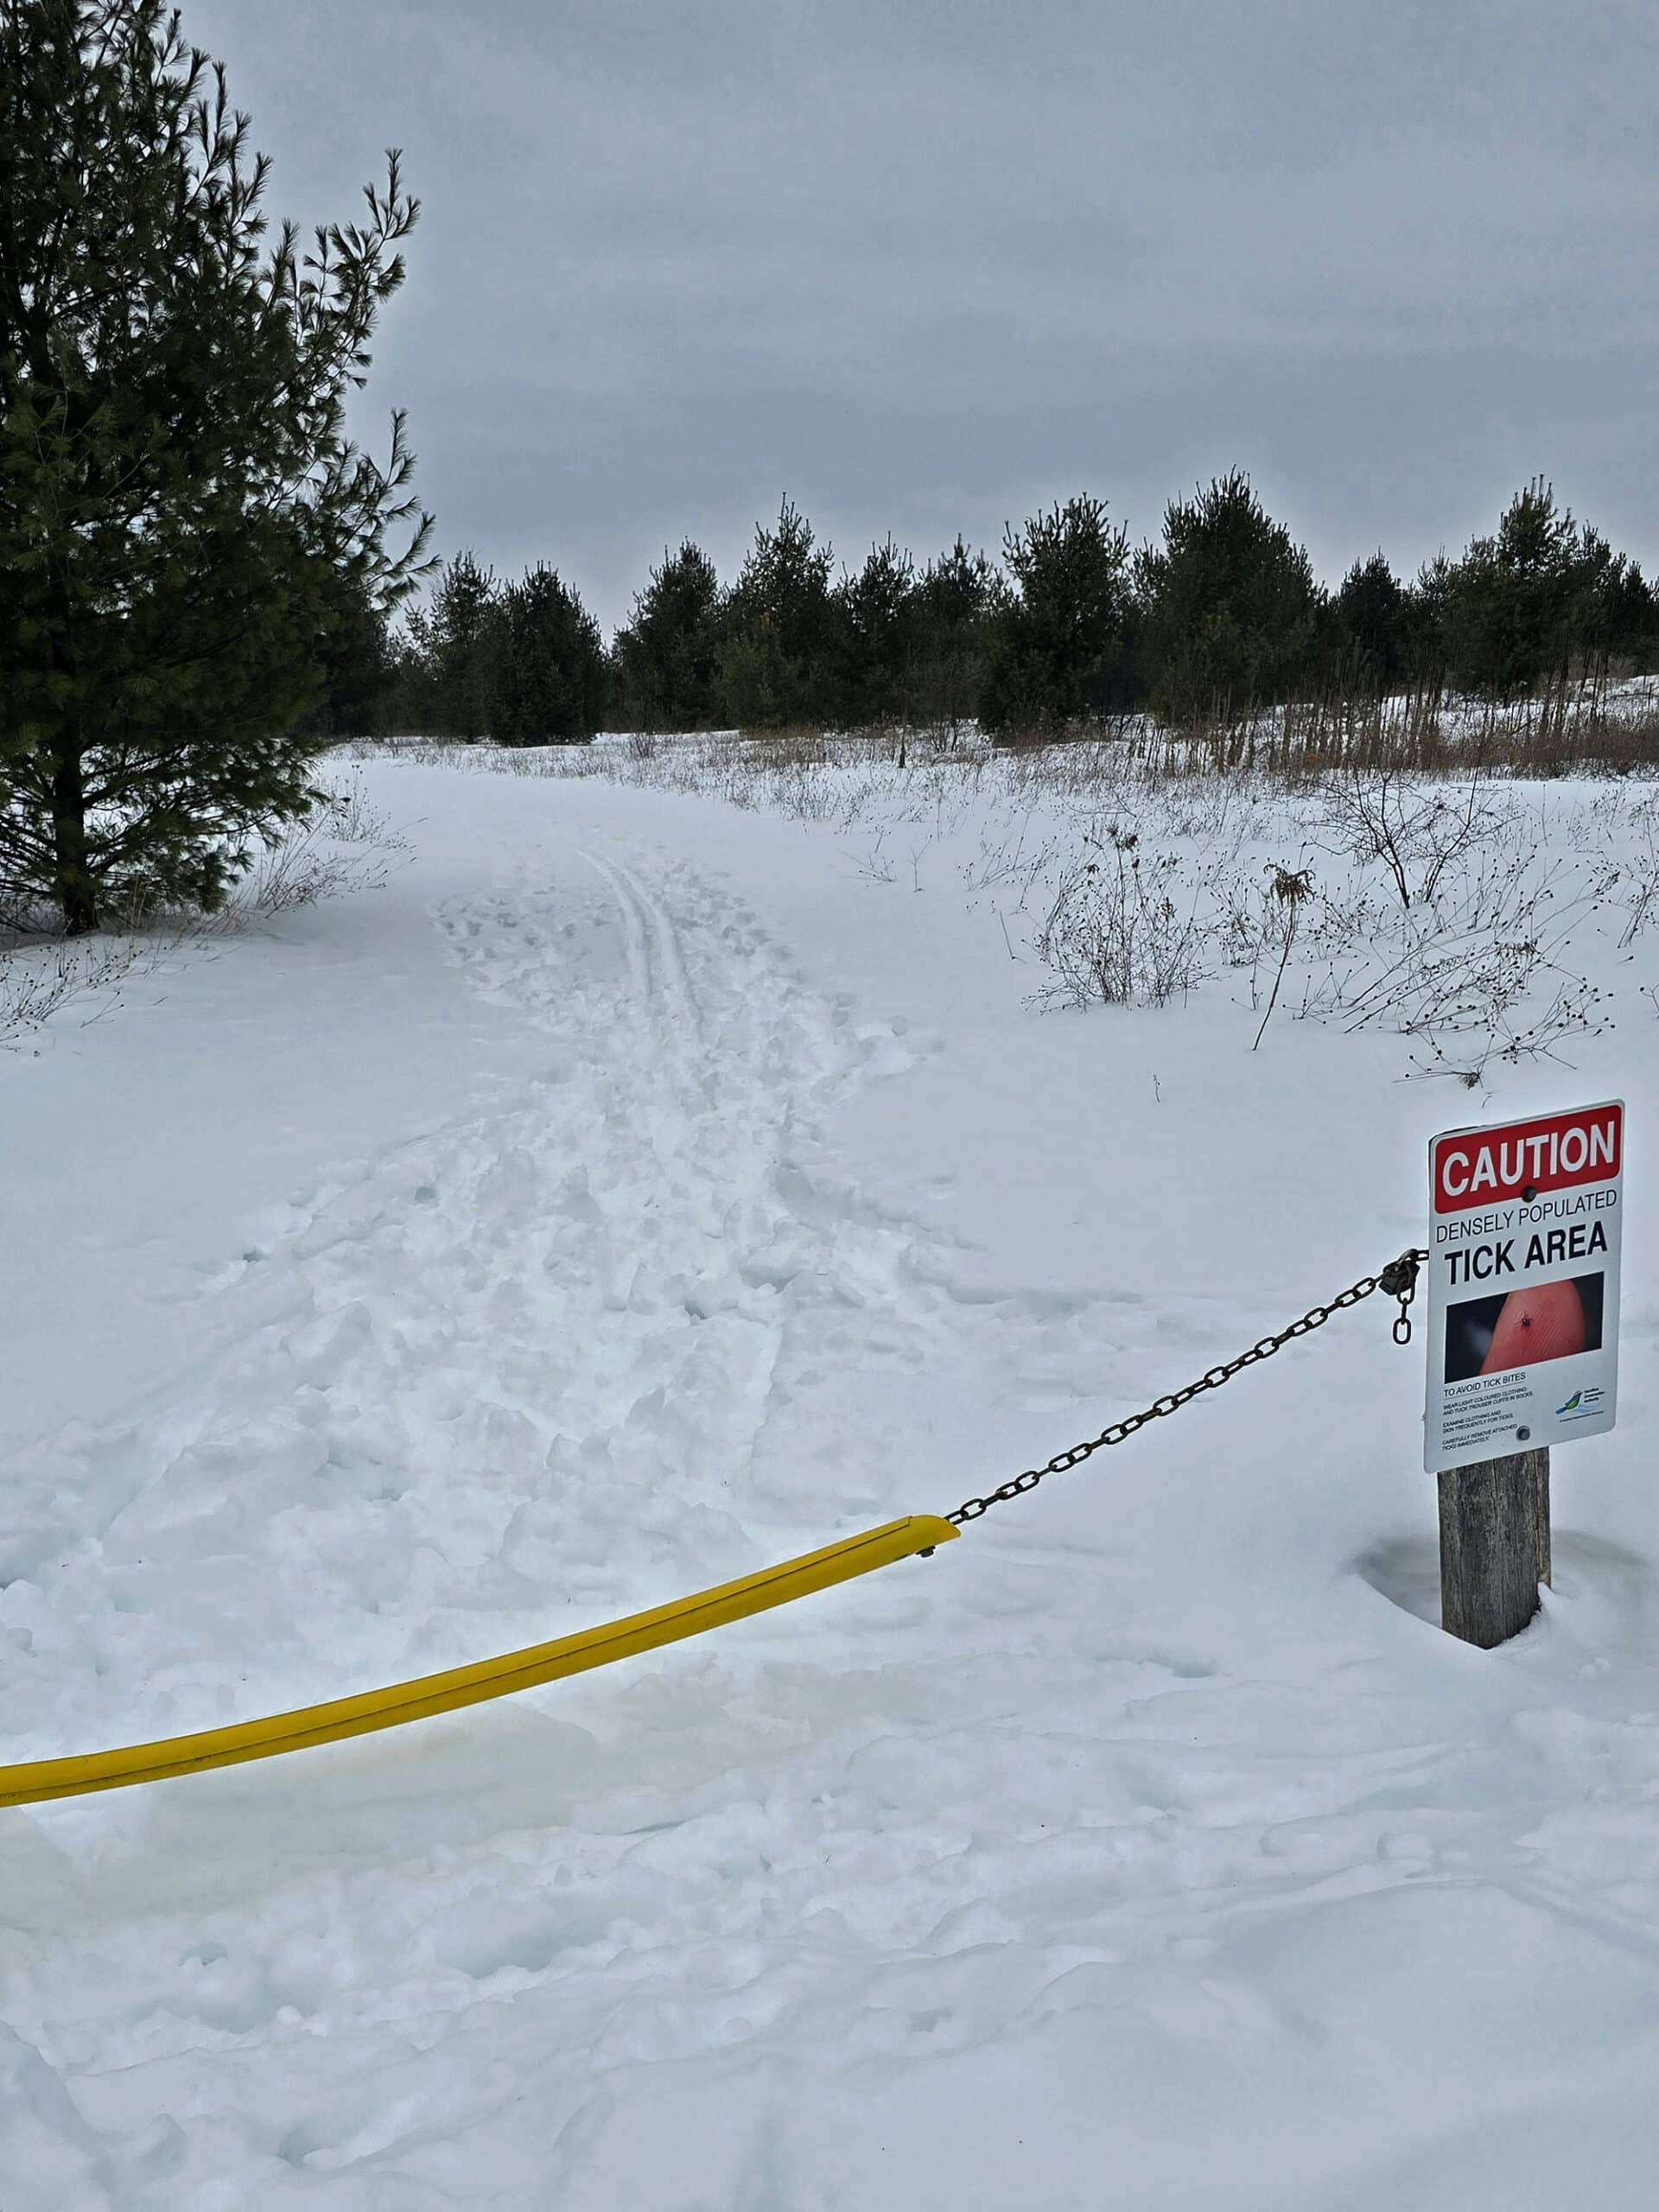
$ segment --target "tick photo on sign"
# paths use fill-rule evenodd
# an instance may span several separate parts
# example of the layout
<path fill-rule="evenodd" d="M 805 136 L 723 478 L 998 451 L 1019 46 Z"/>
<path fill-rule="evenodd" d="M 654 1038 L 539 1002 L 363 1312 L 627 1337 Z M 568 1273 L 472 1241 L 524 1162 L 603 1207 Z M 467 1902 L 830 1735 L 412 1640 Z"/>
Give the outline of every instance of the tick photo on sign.
<path fill-rule="evenodd" d="M 1455 1302 L 1446 1308 L 1444 1380 L 1447 1384 L 1601 1349 L 1604 1306 L 1604 1277 L 1599 1273 Z"/>
<path fill-rule="evenodd" d="M 1431 1140 L 1425 1464 L 1432 1471 L 1450 1470 L 1607 1431 L 1616 1419 L 1618 1294 L 1622 1236 L 1624 1121 L 1622 1102 L 1611 1101 L 1516 1122 L 1446 1132 Z"/>

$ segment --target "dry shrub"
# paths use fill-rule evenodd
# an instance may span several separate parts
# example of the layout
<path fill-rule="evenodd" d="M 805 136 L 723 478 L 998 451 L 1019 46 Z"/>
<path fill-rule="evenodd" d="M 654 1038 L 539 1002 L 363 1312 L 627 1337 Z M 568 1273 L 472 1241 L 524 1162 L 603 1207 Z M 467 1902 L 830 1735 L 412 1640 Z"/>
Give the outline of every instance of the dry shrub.
<path fill-rule="evenodd" d="M 1198 919 L 1194 896 L 1174 855 L 1143 855 L 1137 833 L 1113 822 L 1084 841 L 1091 857 L 1076 859 L 1063 870 L 1035 947 L 1053 980 L 1036 996 L 1042 1004 L 1161 1006 L 1189 994 L 1203 979 L 1210 933 Z"/>

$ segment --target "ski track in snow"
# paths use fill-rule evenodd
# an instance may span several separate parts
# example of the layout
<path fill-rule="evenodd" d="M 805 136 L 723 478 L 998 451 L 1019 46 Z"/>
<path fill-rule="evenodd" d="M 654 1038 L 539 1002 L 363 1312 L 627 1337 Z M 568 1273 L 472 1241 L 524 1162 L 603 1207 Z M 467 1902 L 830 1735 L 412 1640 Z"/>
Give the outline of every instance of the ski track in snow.
<path fill-rule="evenodd" d="M 748 1545 L 729 1516 L 779 1338 L 785 1285 L 806 1255 L 779 1180 L 791 1173 L 792 1122 L 835 1090 L 847 1055 L 829 1020 L 798 998 L 750 923 L 694 902 L 703 963 L 722 963 L 717 1096 L 674 923 L 618 864 L 594 856 L 608 896 L 557 885 L 512 887 L 441 922 L 483 988 L 514 1000 L 547 1029 L 545 1071 L 435 1141 L 364 1161 L 264 1228 L 226 1291 L 267 1311 L 232 1357 L 160 1408 L 112 1433 L 60 1435 L 36 1460 L 32 1499 L 13 1522 L 5 1572 L 35 1581 L 40 1624 L 14 1618 L 28 1593 L 12 1583 L 13 1634 L 73 1616 L 88 1641 L 40 1681 L 81 1677 L 105 1634 L 164 1696 L 173 1663 L 187 1695 L 189 1639 L 161 1586 L 170 1571 L 185 1605 L 194 1565 L 213 1560 L 215 1599 L 257 1649 L 295 1616 L 286 1570 L 304 1585 L 329 1680 L 327 1637 L 340 1605 L 354 1605 L 378 1525 L 392 1532 L 411 1586 L 377 1587 L 389 1662 L 430 1656 L 396 1642 L 416 1620 L 426 1634 L 454 1610 L 610 1603 L 640 1562 L 660 1561 L 671 1582 L 727 1565 Z M 422 1556 L 408 1534 L 429 1512 L 448 1552 Z M 475 1645 L 476 1627 L 448 1619 L 441 1634 L 459 1649 Z M 76 1539 L 94 1496 L 97 1538 Z M 833 1224 L 818 1258 L 837 1265 Z M 620 917 L 628 960 L 613 959 Z M 303 1675 L 305 1649 L 281 1654 Z M 617 1555 L 625 1520 L 637 1540 Z"/>
<path fill-rule="evenodd" d="M 1032 1524 L 995 1554 L 963 1546 L 728 1636 L 527 1699 L 329 1752 L 10 1820 L 0 1837 L 4 2211 L 248 2212 L 314 2201 L 335 2212 L 434 2212 L 441 2205 L 817 2208 L 885 2202 L 849 2181 L 848 2096 L 949 2082 L 970 2114 L 997 2081 L 1038 2113 L 1033 2054 L 1096 2052 L 1123 2103 L 1157 2105 L 1162 2053 L 1226 2049 L 1332 2094 L 1332 1999 L 1306 1963 L 1341 1921 L 1375 1956 L 1379 2024 L 1403 2033 L 1389 1958 L 1468 1937 L 1558 1967 L 1567 1930 L 1609 1952 L 1606 2004 L 1649 2054 L 1659 1889 L 1649 1801 L 1659 1714 L 1596 1693 L 1596 1637 L 1653 1645 L 1647 1586 L 1606 1570 L 1567 1633 L 1585 1640 L 1580 1697 L 1545 1679 L 1513 1720 L 1533 1763 L 1492 1778 L 1484 1710 L 1427 1706 L 1371 1647 L 1285 1655 L 1283 1680 L 1251 1681 L 1128 1630 L 1147 1597 L 1127 1556 L 1068 1560 Z M 201 1294 L 246 1308 L 235 1344 L 119 1424 L 46 1437 L 21 1468 L 0 1551 L 0 1657 L 13 1758 L 199 1727 L 461 1662 L 664 1599 L 974 1485 L 929 1452 L 939 1411 L 1009 1395 L 1065 1443 L 1077 1408 L 1232 1347 L 1203 1305 L 958 1290 L 949 1244 L 861 1196 L 823 1140 L 824 1116 L 851 1085 L 907 1065 L 914 1046 L 813 995 L 742 902 L 671 854 L 596 839 L 436 917 L 467 972 L 535 1027 L 537 1071 L 500 1079 L 448 1128 L 339 1172 L 269 1223 Z M 1124 2203 L 1370 2204 L 1351 2145 L 1340 2199 L 1312 2150 L 1306 2190 L 1187 2196 L 1174 2144 L 1168 2181 Z M 1405 2071 L 1456 2063 L 1456 1996 Z M 982 2197 L 901 2184 L 895 2203 L 1008 2202 L 995 2162 Z M 1414 2143 L 1403 2111 L 1373 2149 L 1378 2171 Z M 1086 1570 L 1090 1606 L 1050 1609 L 1046 1593 Z M 1100 2203 L 1085 2173 L 1032 2202 Z M 910 1379 L 911 1426 L 894 1431 L 895 1387 Z"/>

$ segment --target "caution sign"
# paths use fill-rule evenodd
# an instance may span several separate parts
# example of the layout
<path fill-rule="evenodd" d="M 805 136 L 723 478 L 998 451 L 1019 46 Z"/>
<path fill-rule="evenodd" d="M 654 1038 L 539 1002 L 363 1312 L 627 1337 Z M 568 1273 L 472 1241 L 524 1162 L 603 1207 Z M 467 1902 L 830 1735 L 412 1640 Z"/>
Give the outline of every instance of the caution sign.
<path fill-rule="evenodd" d="M 1621 1101 L 1532 1120 L 1446 1133 L 1432 1140 L 1426 1467 L 1432 1471 L 1606 1432 L 1615 1420 L 1624 1123 Z"/>

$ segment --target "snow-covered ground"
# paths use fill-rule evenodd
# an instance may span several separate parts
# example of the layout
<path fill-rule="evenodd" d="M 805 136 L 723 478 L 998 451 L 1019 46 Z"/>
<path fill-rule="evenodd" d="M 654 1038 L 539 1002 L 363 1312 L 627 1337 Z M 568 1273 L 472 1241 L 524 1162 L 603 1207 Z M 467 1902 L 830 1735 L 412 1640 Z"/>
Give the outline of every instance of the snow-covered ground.
<path fill-rule="evenodd" d="M 1557 1586 L 1524 1637 L 1483 1655 L 1434 1627 L 1434 1494 L 1421 1467 L 1421 1347 L 1395 1349 L 1381 1300 L 922 1559 L 711 1637 L 512 1700 L 326 1751 L 0 1817 L 0 2203 L 6 2212 L 1436 2212 L 1650 2206 L 1659 2136 L 1659 1627 L 1652 1173 L 1659 931 L 1641 926 L 1642 790 L 1523 790 L 1491 850 L 1525 855 L 1573 929 L 1560 959 L 1613 995 L 1547 1060 L 1486 1060 L 1477 1088 L 1418 1077 L 1423 1039 L 1296 1014 L 1385 912 L 1292 807 L 1036 790 L 1021 765 L 796 778 L 789 807 L 698 796 L 645 747 L 620 780 L 377 762 L 357 772 L 413 844 L 382 891 L 289 912 L 130 976 L 118 1006 L 84 1027 L 73 1004 L 0 1058 L 7 1281 L 0 1528 L 0 1763 L 204 1727 L 488 1656 L 685 1592 L 906 1511 L 944 1510 L 1200 1372 L 1421 1238 L 1432 1130 L 1618 1093 L 1630 1102 L 1622 1427 L 1556 1459 Z M 1347 903 L 1296 947 L 1280 1007 L 1252 1052 L 1274 961 L 1227 966 L 1168 1007 L 1038 1012 L 1045 887 L 1108 815 L 1189 894 L 1306 863 Z"/>

